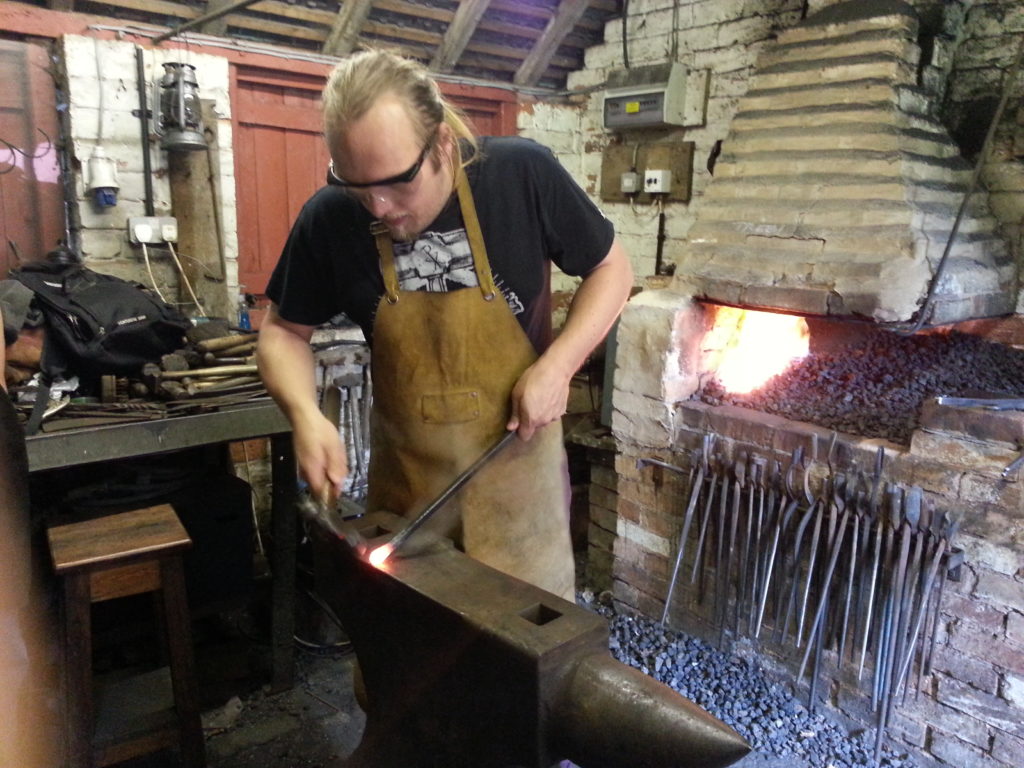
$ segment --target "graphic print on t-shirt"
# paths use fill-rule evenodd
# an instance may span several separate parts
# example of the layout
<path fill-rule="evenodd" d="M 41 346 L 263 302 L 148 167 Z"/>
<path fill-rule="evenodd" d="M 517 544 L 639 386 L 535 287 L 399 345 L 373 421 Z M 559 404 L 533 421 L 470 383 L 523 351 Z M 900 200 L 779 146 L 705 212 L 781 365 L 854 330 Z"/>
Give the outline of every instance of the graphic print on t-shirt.
<path fill-rule="evenodd" d="M 470 246 L 465 229 L 461 228 L 447 232 L 424 232 L 414 241 L 397 242 L 393 244 L 396 269 L 401 291 L 445 292 L 478 286 L 479 282 L 475 270 Z M 523 302 L 497 275 L 493 276 L 513 313 L 517 315 L 524 311 Z"/>
<path fill-rule="evenodd" d="M 424 232 L 415 241 L 394 243 L 395 263 L 401 290 L 410 291 L 445 292 L 479 285 L 474 268 L 471 250 L 465 229 L 459 229 L 448 232 Z"/>

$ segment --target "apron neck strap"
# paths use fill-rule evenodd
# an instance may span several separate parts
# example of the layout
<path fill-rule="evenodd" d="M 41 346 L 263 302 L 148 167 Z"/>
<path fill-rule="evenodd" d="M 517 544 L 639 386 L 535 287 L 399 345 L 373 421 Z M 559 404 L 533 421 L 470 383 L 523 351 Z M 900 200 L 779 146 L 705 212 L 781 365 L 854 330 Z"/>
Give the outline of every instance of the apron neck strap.
<path fill-rule="evenodd" d="M 490 301 L 496 296 L 497 292 L 475 206 L 465 171 L 460 167 L 456 173 L 456 190 L 478 281 L 484 299 Z M 392 239 L 386 225 L 379 221 L 374 221 L 369 228 L 374 237 L 380 260 L 386 300 L 394 305 L 398 300 L 399 282 L 395 265 Z"/>
<path fill-rule="evenodd" d="M 479 285 L 485 299 L 489 301 L 493 299 L 497 291 L 493 278 L 486 249 L 475 206 L 465 171 L 460 167 L 457 172 L 456 183 L 456 188 L 472 254 Z"/>

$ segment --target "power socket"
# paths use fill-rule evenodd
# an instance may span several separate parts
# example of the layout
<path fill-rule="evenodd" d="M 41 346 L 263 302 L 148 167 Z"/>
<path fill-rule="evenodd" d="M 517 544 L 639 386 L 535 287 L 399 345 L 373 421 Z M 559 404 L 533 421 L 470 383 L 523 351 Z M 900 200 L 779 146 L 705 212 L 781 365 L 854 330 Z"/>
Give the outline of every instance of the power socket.
<path fill-rule="evenodd" d="M 671 171 L 660 169 L 649 169 L 644 171 L 644 192 L 651 194 L 667 194 L 671 192 Z"/>
<path fill-rule="evenodd" d="M 178 232 L 177 221 L 175 217 L 154 217 L 132 217 L 128 219 L 127 226 L 130 243 L 135 244 L 145 244 L 150 245 L 177 242 Z"/>

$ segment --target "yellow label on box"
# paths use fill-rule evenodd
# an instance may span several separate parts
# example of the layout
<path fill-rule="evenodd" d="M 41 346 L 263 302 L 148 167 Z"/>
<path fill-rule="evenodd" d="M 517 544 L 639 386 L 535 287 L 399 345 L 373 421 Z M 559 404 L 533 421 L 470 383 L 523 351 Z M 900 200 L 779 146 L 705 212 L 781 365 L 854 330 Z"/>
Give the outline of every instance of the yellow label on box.
<path fill-rule="evenodd" d="M 631 102 L 625 102 L 625 112 L 628 114 L 634 114 L 640 111 L 640 101 L 633 101 Z"/>

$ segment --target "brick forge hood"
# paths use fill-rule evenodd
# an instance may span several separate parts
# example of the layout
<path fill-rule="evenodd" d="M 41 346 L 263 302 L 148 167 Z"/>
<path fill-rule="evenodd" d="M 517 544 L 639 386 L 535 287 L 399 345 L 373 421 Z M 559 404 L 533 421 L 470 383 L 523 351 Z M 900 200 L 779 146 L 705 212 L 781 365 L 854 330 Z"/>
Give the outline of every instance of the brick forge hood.
<path fill-rule="evenodd" d="M 678 278 L 695 297 L 727 304 L 812 315 L 868 318 L 881 323 L 917 320 L 973 173 L 935 114 L 938 99 L 919 86 L 918 18 L 912 6 L 896 0 L 854 0 L 831 6 L 779 35 L 778 41 L 760 56 L 750 89 L 741 101 L 687 242 L 676 256 Z M 932 325 L 1012 313 L 1016 304 L 1016 269 L 988 206 L 987 193 L 978 188 L 963 216 L 926 321 Z"/>

